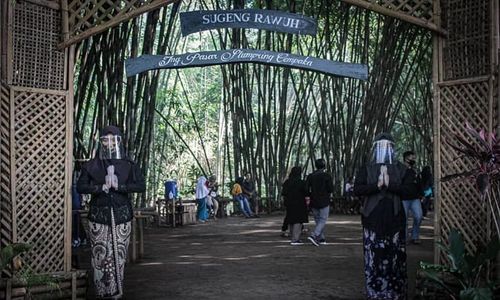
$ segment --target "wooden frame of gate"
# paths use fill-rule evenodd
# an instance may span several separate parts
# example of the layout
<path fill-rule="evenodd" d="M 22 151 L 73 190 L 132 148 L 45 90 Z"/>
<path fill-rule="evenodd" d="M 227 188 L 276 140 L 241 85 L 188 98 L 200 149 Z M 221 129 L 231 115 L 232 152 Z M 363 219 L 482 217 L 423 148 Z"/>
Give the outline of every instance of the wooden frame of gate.
<path fill-rule="evenodd" d="M 72 156 L 74 44 L 140 14 L 170 4 L 173 0 L 8 0 L 0 3 L 0 31 L 2 35 L 0 46 L 0 218 L 0 248 L 12 242 L 25 242 L 35 245 L 27 260 L 34 269 L 40 272 L 69 272 L 71 268 L 71 202 Z M 467 168 L 470 163 L 453 161 L 453 152 L 443 142 L 454 134 L 462 132 L 463 123 L 467 121 L 475 127 L 495 130 L 498 125 L 499 61 L 499 0 L 458 1 L 454 0 L 433 1 L 429 0 L 341 0 L 424 27 L 434 32 L 434 141 L 436 178 Z M 455 186 L 436 181 L 436 238 L 447 238 L 448 229 L 455 227 L 464 232 L 468 250 L 475 250 L 476 241 L 483 241 L 489 238 L 491 229 L 486 206 L 482 204 L 472 184 L 462 182 Z M 441 258 L 435 250 L 437 262 Z"/>

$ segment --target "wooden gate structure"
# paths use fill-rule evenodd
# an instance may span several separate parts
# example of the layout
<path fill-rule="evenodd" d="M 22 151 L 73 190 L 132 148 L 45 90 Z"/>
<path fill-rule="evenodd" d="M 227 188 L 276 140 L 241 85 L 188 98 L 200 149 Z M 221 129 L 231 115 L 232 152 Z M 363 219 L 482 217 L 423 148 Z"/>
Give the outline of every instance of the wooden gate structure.
<path fill-rule="evenodd" d="M 73 80 L 75 43 L 141 14 L 174 2 L 169 0 L 3 0 L 0 6 L 1 57 L 0 88 L 0 248 L 12 242 L 26 242 L 35 246 L 27 258 L 33 269 L 39 272 L 71 272 L 71 197 L 73 121 Z M 496 130 L 498 125 L 499 61 L 499 0 L 476 0 L 472 1 L 454 0 L 341 0 L 347 3 L 400 19 L 431 30 L 434 34 L 434 128 L 435 172 L 436 178 L 468 168 L 468 162 L 455 162 L 452 150 L 443 142 L 454 134 L 461 132 L 464 122 L 468 121 L 475 127 Z M 446 238 L 448 230 L 453 227 L 459 228 L 465 235 L 468 249 L 473 250 L 477 240 L 485 240 L 491 235 L 487 207 L 480 202 L 478 194 L 472 184 L 462 182 L 458 185 L 443 184 L 436 180 L 437 215 L 436 220 L 436 238 Z M 437 262 L 440 254 L 435 250 Z"/>

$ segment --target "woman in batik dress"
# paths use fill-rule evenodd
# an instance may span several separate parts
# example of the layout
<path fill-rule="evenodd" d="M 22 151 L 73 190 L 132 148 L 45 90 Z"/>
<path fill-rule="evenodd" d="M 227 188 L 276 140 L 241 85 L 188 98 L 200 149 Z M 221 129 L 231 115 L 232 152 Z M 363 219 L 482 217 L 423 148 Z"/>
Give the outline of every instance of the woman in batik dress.
<path fill-rule="evenodd" d="M 84 164 L 77 185 L 78 192 L 84 194 L 91 194 L 91 198 L 88 217 L 89 221 L 89 236 L 91 244 L 91 260 L 93 271 L 93 279 L 97 298 L 119 299 L 123 294 L 123 282 L 124 266 L 126 261 L 131 230 L 131 221 L 133 217 L 133 211 L 130 197 L 130 193 L 137 192 L 145 192 L 145 183 L 141 171 L 134 163 L 125 156 L 122 134 L 118 128 L 113 126 L 109 126 L 101 130 L 99 150 L 99 156 L 92 159 Z"/>
<path fill-rule="evenodd" d="M 407 299 L 407 282 L 405 238 L 406 219 L 401 200 L 407 189 L 405 180 L 406 174 L 406 167 L 394 159 L 394 143 L 392 137 L 386 133 L 377 135 L 373 146 L 371 162 L 360 168 L 356 176 L 354 187 L 354 194 L 364 198 L 362 212 L 363 236 L 366 288 L 367 300 L 384 299 L 398 300 Z"/>

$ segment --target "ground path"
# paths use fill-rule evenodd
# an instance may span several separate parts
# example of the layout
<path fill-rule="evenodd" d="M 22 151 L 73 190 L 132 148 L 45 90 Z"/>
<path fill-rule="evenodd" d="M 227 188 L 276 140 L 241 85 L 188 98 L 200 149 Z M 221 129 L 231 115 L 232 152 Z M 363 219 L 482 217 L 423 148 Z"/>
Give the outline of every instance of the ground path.
<path fill-rule="evenodd" d="M 361 229 L 359 216 L 331 215 L 325 233 L 329 245 L 317 247 L 310 244 L 299 246 L 291 246 L 288 239 L 279 237 L 282 216 L 263 216 L 258 219 L 246 219 L 239 217 L 231 217 L 205 223 L 174 228 L 147 228 L 145 236 L 145 257 L 136 264 L 127 264 L 125 278 L 125 299 L 262 299 L 266 300 L 283 299 L 291 300 L 318 299 L 364 299 Z M 431 262 L 433 258 L 432 220 L 423 220 L 422 245 L 408 245 L 407 250 L 408 254 L 410 297 L 413 295 L 416 269 L 420 260 Z M 312 222 L 306 226 L 312 229 Z"/>

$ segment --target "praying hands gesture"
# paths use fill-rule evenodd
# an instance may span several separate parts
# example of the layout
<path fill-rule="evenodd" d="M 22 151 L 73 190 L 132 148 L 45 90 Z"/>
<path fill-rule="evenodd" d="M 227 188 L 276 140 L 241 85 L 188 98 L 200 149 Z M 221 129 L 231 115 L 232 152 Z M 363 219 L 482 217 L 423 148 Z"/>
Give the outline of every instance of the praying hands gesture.
<path fill-rule="evenodd" d="M 386 165 L 382 165 L 380 168 L 380 174 L 378 178 L 378 182 L 377 185 L 379 189 L 381 189 L 385 186 L 386 187 L 388 187 L 389 183 L 389 176 L 387 171 L 387 167 Z"/>

